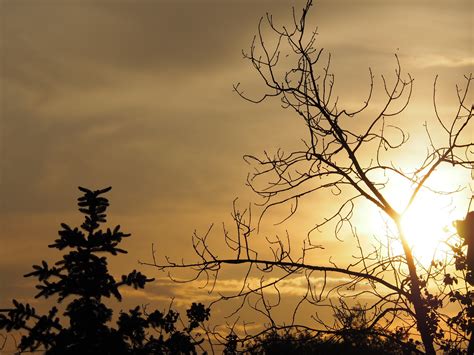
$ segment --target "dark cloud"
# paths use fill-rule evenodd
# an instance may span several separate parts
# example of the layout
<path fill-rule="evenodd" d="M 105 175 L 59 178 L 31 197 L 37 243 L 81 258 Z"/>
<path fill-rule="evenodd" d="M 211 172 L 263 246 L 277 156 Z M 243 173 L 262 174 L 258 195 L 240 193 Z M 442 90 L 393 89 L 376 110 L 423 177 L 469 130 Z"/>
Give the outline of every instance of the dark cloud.
<path fill-rule="evenodd" d="M 192 71 L 226 65 L 239 59 L 237 43 L 255 31 L 256 21 L 265 11 L 287 12 L 289 6 L 283 2 L 262 2 L 255 4 L 251 2 L 244 2 L 142 1 L 135 2 L 125 1 L 67 1 L 45 1 L 41 2 L 21 1 L 19 2 L 8 2 L 3 6 L 7 14 L 5 21 L 5 34 L 16 42 L 8 46 L 9 52 L 6 63 L 7 67 L 29 64 L 28 59 L 46 61 L 50 67 L 45 69 L 51 74 L 61 74 L 61 81 L 65 79 L 64 75 L 69 69 L 69 75 L 90 82 L 96 78 L 81 76 L 82 71 L 95 66 L 97 69 L 146 72 L 154 71 L 168 71 L 180 76 Z M 13 60 L 18 57 L 23 57 L 23 64 Z M 249 38 L 244 39 L 245 47 Z"/>
<path fill-rule="evenodd" d="M 41 2 L 4 2 L 3 40 L 5 51 L 2 74 L 5 84 L 2 103 L 3 153 L 3 197 L 0 209 L 21 212 L 57 209 L 65 190 L 79 184 L 103 185 L 107 184 L 122 185 L 126 183 L 140 191 L 140 203 L 148 195 L 150 189 L 171 195 L 179 199 L 210 186 L 199 177 L 207 170 L 205 163 L 223 159 L 212 154 L 220 140 L 220 154 L 229 149 L 219 128 L 224 117 L 213 117 L 215 106 L 211 101 L 205 109 L 202 94 L 215 88 L 209 83 L 216 81 L 219 70 L 240 59 L 240 45 L 236 45 L 236 38 L 247 36 L 254 31 L 256 19 L 270 4 L 234 3 L 224 6 L 219 2 L 208 3 L 143 1 L 139 2 L 75 2 L 49 1 Z M 153 83 L 148 93 L 139 88 L 142 77 Z M 193 78 L 197 73 L 211 71 L 215 77 L 204 77 L 198 82 Z M 231 79 L 226 85 L 227 98 L 231 95 Z M 209 195 L 213 189 L 198 194 Z M 215 179 L 218 171 L 208 175 Z M 280 3 L 275 8 L 288 8 Z M 127 86 L 129 81 L 135 81 L 135 85 Z M 47 195 L 48 205 L 42 204 Z M 213 100 L 219 100 L 215 92 Z"/>

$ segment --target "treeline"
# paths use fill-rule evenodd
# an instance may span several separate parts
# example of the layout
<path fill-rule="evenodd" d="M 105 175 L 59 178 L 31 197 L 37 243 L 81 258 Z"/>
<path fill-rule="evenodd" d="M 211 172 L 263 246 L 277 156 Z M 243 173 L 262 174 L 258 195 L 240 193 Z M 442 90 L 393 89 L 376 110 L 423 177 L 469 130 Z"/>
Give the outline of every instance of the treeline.
<path fill-rule="evenodd" d="M 119 225 L 113 228 L 101 229 L 101 224 L 106 223 L 106 211 L 109 204 L 108 199 L 102 196 L 112 188 L 93 191 L 80 187 L 83 194 L 78 200 L 79 211 L 86 217 L 81 226 L 73 228 L 63 222 L 58 237 L 49 247 L 64 252 L 62 258 L 53 264 L 43 261 L 24 277 L 34 277 L 38 280 L 36 298 L 55 298 L 59 302 L 68 302 L 61 317 L 57 307 L 52 307 L 46 315 L 40 315 L 33 306 L 13 300 L 12 308 L 0 310 L 0 329 L 9 332 L 17 331 L 23 334 L 18 345 L 18 352 L 43 351 L 48 354 L 193 354 L 210 352 L 213 347 L 215 352 L 227 354 L 247 353 L 252 354 L 403 354 L 415 352 L 413 343 L 405 343 L 402 335 L 382 333 L 377 333 L 376 329 L 364 329 L 354 326 L 363 314 L 363 308 L 355 312 L 342 313 L 342 324 L 348 325 L 332 334 L 316 333 L 307 330 L 270 328 L 258 335 L 241 339 L 232 330 L 221 344 L 213 344 L 203 324 L 211 317 L 211 310 L 200 303 L 193 303 L 186 312 L 186 322 L 173 308 L 163 312 L 158 310 L 150 312 L 139 307 L 120 313 L 116 322 L 112 324 L 113 311 L 102 301 L 110 297 L 122 301 L 120 289 L 124 287 L 142 288 L 154 280 L 135 270 L 117 280 L 109 272 L 107 254 L 113 256 L 127 252 L 119 247 L 124 238 L 130 237 L 130 233 L 124 233 Z"/>

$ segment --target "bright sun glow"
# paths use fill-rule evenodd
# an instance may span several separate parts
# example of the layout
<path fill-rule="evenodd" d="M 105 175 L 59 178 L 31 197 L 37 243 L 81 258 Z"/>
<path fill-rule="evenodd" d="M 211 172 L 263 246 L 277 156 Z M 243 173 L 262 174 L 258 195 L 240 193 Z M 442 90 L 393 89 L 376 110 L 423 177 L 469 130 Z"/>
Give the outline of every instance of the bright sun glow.
<path fill-rule="evenodd" d="M 420 191 L 412 205 L 402 216 L 402 227 L 416 259 L 426 266 L 431 262 L 436 253 L 438 257 L 449 248 L 445 242 L 455 231 L 453 220 L 465 218 L 467 203 L 470 197 L 470 192 L 468 187 L 470 179 L 462 174 L 450 175 L 438 171 L 437 175 L 430 179 L 431 186 L 438 190 L 446 190 L 451 186 L 453 190 L 463 185 L 467 188 L 457 193 L 450 195 L 437 194 L 432 191 L 425 189 Z M 397 210 L 402 212 L 414 187 L 405 181 L 397 181 L 392 189 L 385 191 L 389 201 Z M 401 243 L 395 242 L 392 245 L 392 252 L 396 254 L 403 254 Z M 387 216 L 382 216 L 383 223 L 393 231 L 394 229 Z"/>
<path fill-rule="evenodd" d="M 436 251 L 441 251 L 446 250 L 446 245 L 444 242 L 453 231 L 452 223 L 454 219 L 453 214 L 453 207 L 450 200 L 434 194 L 426 192 L 419 195 L 416 201 L 402 217 L 402 226 L 406 237 L 412 248 L 414 254 L 417 259 L 423 263 L 431 261 Z"/>

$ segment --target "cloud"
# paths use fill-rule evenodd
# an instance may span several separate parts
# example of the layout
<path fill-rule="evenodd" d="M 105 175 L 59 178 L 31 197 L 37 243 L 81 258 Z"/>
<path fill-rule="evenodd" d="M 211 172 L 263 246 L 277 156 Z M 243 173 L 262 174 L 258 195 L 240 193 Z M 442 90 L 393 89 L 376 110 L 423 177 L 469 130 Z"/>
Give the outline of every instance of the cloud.
<path fill-rule="evenodd" d="M 474 57 L 456 58 L 438 55 L 431 55 L 433 56 L 428 56 L 414 59 L 414 64 L 422 68 L 434 68 L 438 67 L 455 68 L 464 68 L 468 70 L 474 66 Z"/>
<path fill-rule="evenodd" d="M 218 299 L 220 295 L 227 296 L 237 295 L 242 289 L 245 291 L 258 288 L 261 280 L 255 276 L 247 279 L 244 285 L 244 279 L 221 279 L 217 281 L 211 292 L 211 284 L 205 285 L 205 281 L 194 281 L 186 283 L 176 283 L 167 279 L 159 278 L 152 283 L 147 285 L 146 290 L 122 289 L 123 296 L 145 300 L 149 302 L 169 302 L 170 299 L 179 306 L 188 305 L 195 301 L 206 302 L 210 302 Z M 278 294 L 283 298 L 292 297 L 302 297 L 307 293 L 308 281 L 303 275 L 278 281 L 277 287 L 267 287 L 264 292 L 267 296 L 274 296 Z M 336 276 L 332 277 L 327 276 L 325 281 L 323 277 L 310 277 L 309 281 L 314 293 L 318 295 L 324 284 L 326 292 L 334 287 L 351 281 L 349 278 Z M 360 282 L 356 290 L 341 289 L 349 295 L 362 290 L 367 290 L 371 288 L 366 282 Z M 266 284 L 275 282 L 278 278 L 270 277 L 263 282 Z M 332 297 L 338 298 L 338 295 L 332 293 Z"/>

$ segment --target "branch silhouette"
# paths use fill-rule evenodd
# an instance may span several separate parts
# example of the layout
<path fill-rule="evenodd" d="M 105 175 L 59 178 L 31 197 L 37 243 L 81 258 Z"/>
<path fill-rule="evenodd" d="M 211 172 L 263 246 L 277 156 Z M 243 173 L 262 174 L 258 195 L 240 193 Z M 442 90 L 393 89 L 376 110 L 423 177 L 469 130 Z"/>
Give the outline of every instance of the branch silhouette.
<path fill-rule="evenodd" d="M 257 300 L 250 306 L 268 319 L 269 330 L 278 328 L 271 312 L 280 302 L 282 296 L 278 288 L 284 280 L 297 275 L 306 279 L 307 289 L 294 310 L 292 325 L 296 327 L 295 315 L 303 303 L 323 307 L 324 301 L 337 314 L 339 306 L 332 304 L 329 295 L 333 292 L 344 300 L 344 289 L 356 292 L 354 298 L 371 295 L 370 304 L 366 307 L 367 324 L 386 334 L 397 334 L 426 354 L 435 354 L 437 350 L 452 352 L 472 349 L 474 326 L 470 286 L 462 235 L 452 235 L 447 242 L 451 250 L 442 261 L 434 260 L 428 268 L 420 264 L 414 255 L 402 226 L 402 217 L 412 206 L 423 190 L 436 194 L 455 194 L 462 188 L 443 192 L 430 186 L 430 180 L 442 166 L 470 169 L 474 166 L 472 132 L 473 107 L 469 95 L 473 74 L 464 75 L 464 86 L 456 87 L 457 107 L 451 118 L 440 117 L 437 101 L 437 76 L 433 85 L 434 120 L 443 137 L 435 143 L 427 123 L 425 127 L 427 139 L 426 153 L 415 169 L 402 169 L 397 161 L 392 161 L 389 153 L 398 152 L 405 147 L 410 137 L 405 127 L 398 125 L 396 120 L 412 101 L 414 78 L 403 71 L 399 57 L 395 54 L 395 68 L 392 79 L 381 75 L 383 102 L 377 106 L 373 101 L 376 78 L 369 67 L 367 96 L 356 110 L 345 109 L 334 92 L 335 76 L 331 71 L 331 56 L 318 46 L 317 31 L 309 32 L 306 22 L 313 2 L 308 0 L 299 16 L 293 9 L 293 24 L 279 26 L 270 13 L 260 19 L 257 32 L 248 51 L 243 51 L 243 56 L 253 68 L 265 87 L 261 96 L 249 97 L 237 82 L 232 88 L 243 99 L 257 104 L 270 99 L 279 99 L 282 107 L 292 111 L 306 130 L 302 148 L 287 152 L 278 148 L 274 154 L 264 152 L 262 156 L 245 155 L 244 159 L 254 170 L 247 176 L 247 184 L 262 201 L 263 210 L 256 225 L 252 225 L 250 211 L 241 212 L 234 206 L 235 238 L 224 228 L 224 237 L 230 256 L 220 258 L 207 241 L 210 230 L 203 236 L 193 235 L 192 246 L 198 261 L 178 263 L 167 257 L 164 262 L 158 262 L 152 247 L 152 261 L 144 264 L 168 271 L 173 280 L 172 270 L 193 270 L 195 274 L 187 282 L 204 278 L 214 290 L 223 266 L 246 265 L 248 269 L 243 277 L 241 290 L 231 295 L 219 295 L 218 301 L 241 298 L 241 302 L 234 315 L 253 297 Z M 285 221 L 296 213 L 301 199 L 319 192 L 337 196 L 341 202 L 336 212 L 315 225 L 303 242 L 300 255 L 295 256 L 289 237 L 285 240 L 278 237 L 266 240 L 273 257 L 263 259 L 252 242 L 252 232 L 259 229 L 263 217 L 275 206 L 291 205 Z M 343 266 L 308 261 L 307 254 L 321 247 L 311 241 L 311 231 L 335 223 L 335 236 L 338 240 L 345 227 L 349 227 L 357 243 L 358 252 L 353 263 Z M 383 241 L 374 238 L 374 250 L 366 252 L 353 225 L 353 216 L 361 201 L 367 201 L 395 225 L 394 237 Z M 401 209 L 394 208 L 385 188 L 391 184 L 388 176 L 397 176 L 411 185 L 407 202 Z M 347 276 L 337 286 L 328 286 L 328 273 Z M 314 319 L 321 327 L 312 328 L 316 333 L 335 329 L 320 319 Z M 322 273 L 323 285 L 316 293 L 311 276 Z M 390 244 L 394 241 L 401 244 L 403 251 L 400 255 L 393 255 Z M 277 293 L 278 299 L 274 305 L 265 294 L 270 289 Z M 447 309 L 447 304 L 457 307 L 460 316 L 453 317 Z M 260 279 L 256 286 L 251 286 L 250 278 Z"/>

